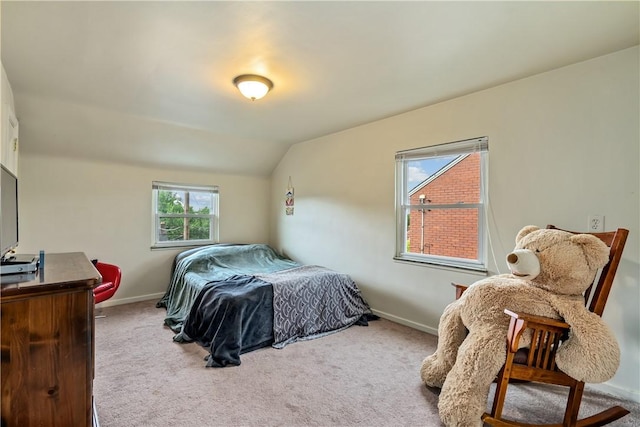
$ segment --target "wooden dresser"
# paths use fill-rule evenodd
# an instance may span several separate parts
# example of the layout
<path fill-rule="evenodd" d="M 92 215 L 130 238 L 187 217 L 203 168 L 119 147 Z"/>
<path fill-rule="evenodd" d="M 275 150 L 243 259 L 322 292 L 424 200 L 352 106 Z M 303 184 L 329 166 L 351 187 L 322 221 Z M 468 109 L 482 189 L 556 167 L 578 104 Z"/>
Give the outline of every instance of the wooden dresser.
<path fill-rule="evenodd" d="M 1 330 L 0 340 L 1 362 L 0 368 L 1 394 L 0 414 L 3 427 L 57 426 L 72 427 L 90 426 L 95 423 L 93 413 L 94 308 L 93 289 L 101 280 L 101 276 L 83 253 L 45 254 L 44 268 L 29 276 L 3 275 L 0 288 Z"/>

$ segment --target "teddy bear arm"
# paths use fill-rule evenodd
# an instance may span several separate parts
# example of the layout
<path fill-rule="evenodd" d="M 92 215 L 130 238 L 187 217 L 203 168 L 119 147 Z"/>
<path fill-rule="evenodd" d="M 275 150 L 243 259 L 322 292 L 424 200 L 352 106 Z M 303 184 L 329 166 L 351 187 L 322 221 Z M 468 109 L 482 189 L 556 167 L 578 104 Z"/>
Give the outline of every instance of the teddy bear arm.
<path fill-rule="evenodd" d="M 613 377 L 619 366 L 620 360 L 620 352 L 617 340 L 611 330 L 599 316 L 585 310 L 585 313 L 576 313 L 566 316 L 565 320 L 571 325 L 569 337 L 560 347 L 556 355 L 556 363 L 559 369 L 575 379 L 590 383 L 600 383 L 608 380 Z"/>

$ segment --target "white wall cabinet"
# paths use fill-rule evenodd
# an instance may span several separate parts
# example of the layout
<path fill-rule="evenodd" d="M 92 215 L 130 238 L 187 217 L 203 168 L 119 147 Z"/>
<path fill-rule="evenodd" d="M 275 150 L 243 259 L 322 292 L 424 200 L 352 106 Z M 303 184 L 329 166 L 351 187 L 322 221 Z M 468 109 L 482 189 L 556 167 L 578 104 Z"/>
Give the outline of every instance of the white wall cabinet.
<path fill-rule="evenodd" d="M 10 105 L 6 104 L 3 107 L 2 139 L 1 146 L 0 162 L 15 175 L 18 176 L 18 165 L 19 143 L 19 123 Z"/>

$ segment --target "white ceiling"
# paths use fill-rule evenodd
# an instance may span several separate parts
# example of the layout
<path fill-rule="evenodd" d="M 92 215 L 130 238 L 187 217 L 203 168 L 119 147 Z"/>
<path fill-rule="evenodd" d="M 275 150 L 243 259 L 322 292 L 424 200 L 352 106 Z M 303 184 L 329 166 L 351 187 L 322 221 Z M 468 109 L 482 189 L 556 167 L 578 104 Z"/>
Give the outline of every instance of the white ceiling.
<path fill-rule="evenodd" d="M 639 2 L 554 2 L 361 2 L 190 2 L 184 1 L 56 2 L 6 1 L 1 2 L 1 59 L 12 86 L 20 125 L 21 151 L 233 173 L 269 175 L 290 145 L 639 44 Z M 246 73 L 262 74 L 274 81 L 274 90 L 261 100 L 252 102 L 242 97 L 232 83 L 234 76 Z"/>

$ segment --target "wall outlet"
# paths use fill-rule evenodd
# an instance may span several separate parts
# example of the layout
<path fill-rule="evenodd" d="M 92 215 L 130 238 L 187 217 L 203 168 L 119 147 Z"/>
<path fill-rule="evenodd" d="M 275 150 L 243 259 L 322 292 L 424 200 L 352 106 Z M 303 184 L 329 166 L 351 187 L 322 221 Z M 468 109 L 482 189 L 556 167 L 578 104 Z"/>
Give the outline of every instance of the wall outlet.
<path fill-rule="evenodd" d="M 603 232 L 604 230 L 604 216 L 602 215 L 592 214 L 588 216 L 588 231 L 591 232 Z"/>

